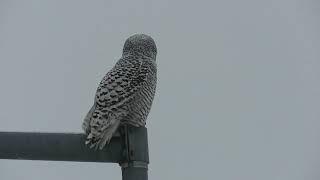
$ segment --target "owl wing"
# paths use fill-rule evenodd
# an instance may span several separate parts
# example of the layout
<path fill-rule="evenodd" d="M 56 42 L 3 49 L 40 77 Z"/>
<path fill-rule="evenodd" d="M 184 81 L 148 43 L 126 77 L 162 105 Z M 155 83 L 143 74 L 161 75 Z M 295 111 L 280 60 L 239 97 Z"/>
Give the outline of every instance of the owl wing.
<path fill-rule="evenodd" d="M 136 92 L 140 89 L 145 82 L 148 74 L 148 68 L 144 66 L 142 62 L 137 60 L 138 61 L 131 61 L 120 59 L 118 63 L 106 75 L 102 80 L 97 90 L 96 94 L 95 101 L 98 107 L 102 108 L 102 111 L 117 112 L 118 108 L 131 100 Z"/>
<path fill-rule="evenodd" d="M 88 134 L 90 130 L 89 128 L 90 120 L 96 108 L 96 103 L 95 101 L 93 106 L 92 106 L 84 119 L 83 123 L 82 124 L 82 128 L 84 131 L 84 132 Z"/>

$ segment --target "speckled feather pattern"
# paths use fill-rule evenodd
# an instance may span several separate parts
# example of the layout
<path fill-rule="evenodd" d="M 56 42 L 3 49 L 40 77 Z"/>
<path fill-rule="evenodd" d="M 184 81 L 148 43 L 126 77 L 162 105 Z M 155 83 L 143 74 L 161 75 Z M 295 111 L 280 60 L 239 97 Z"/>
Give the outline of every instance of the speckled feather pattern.
<path fill-rule="evenodd" d="M 156 64 L 156 56 L 157 50 L 153 39 L 149 36 L 140 34 L 129 37 L 125 43 L 123 50 L 123 55 L 113 68 L 104 76 L 97 89 L 95 97 L 94 104 L 85 118 L 82 126 L 87 135 L 87 139 L 86 143 L 92 148 L 101 149 L 107 144 L 108 144 L 114 133 L 120 125 L 129 124 L 137 127 L 144 126 L 151 107 L 155 92 L 157 79 L 156 75 L 157 71 Z"/>

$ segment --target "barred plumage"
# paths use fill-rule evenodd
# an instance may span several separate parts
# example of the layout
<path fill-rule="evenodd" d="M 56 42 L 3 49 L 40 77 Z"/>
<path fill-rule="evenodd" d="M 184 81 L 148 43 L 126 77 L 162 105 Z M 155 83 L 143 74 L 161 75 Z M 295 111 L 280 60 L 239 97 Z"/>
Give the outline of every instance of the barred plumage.
<path fill-rule="evenodd" d="M 153 39 L 149 36 L 142 34 L 136 34 L 126 40 L 123 50 L 123 55 L 113 68 L 107 73 L 100 83 L 96 93 L 94 104 L 85 118 L 82 126 L 87 135 L 87 139 L 86 144 L 90 145 L 91 148 L 101 149 L 109 142 L 117 128 L 122 124 L 129 124 L 137 127 L 146 125 L 146 119 L 151 107 L 155 92 L 156 86 L 156 59 L 157 49 Z"/>

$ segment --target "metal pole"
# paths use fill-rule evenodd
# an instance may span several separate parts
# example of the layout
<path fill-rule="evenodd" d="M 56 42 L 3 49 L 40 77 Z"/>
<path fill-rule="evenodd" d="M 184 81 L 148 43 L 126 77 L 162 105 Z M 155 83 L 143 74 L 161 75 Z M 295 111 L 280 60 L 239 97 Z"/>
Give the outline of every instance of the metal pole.
<path fill-rule="evenodd" d="M 125 180 L 148 180 L 148 177 L 147 168 L 141 167 L 137 167 L 129 166 L 127 167 L 122 167 L 122 179 Z"/>
<path fill-rule="evenodd" d="M 124 126 L 120 128 L 120 133 L 112 138 L 110 143 L 102 150 L 98 150 L 96 151 L 87 147 L 84 142 L 86 138 L 84 134 L 58 133 L 44 133 L 22 132 L 0 132 L 0 159 L 42 160 L 61 161 L 71 161 L 94 162 L 104 162 L 119 163 L 122 169 L 122 180 L 148 180 L 148 174 L 147 174 L 149 159 L 148 150 L 147 129 L 143 127 Z"/>
<path fill-rule="evenodd" d="M 36 160 L 64 161 L 98 162 L 109 162 L 118 163 L 123 161 L 123 148 L 122 144 L 120 137 L 116 137 L 112 138 L 110 144 L 101 151 L 96 151 L 85 146 L 85 135 L 83 134 L 52 133 L 43 133 L 21 132 L 0 132 L 0 159 L 13 159 Z"/>
<path fill-rule="evenodd" d="M 124 126 L 121 132 L 119 132 L 123 134 L 120 136 L 125 138 L 124 142 L 126 147 L 125 158 L 126 156 L 125 161 L 120 163 L 120 164 L 122 171 L 122 180 L 148 180 L 148 166 L 149 160 L 148 147 L 147 132 L 148 131 L 137 128 L 130 126 Z"/>

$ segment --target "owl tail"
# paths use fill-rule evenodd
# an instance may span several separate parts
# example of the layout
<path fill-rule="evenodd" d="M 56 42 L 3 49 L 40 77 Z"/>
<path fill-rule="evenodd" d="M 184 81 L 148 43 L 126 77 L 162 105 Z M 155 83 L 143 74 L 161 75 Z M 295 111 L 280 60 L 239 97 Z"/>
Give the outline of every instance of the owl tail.
<path fill-rule="evenodd" d="M 99 148 L 101 151 L 107 143 L 108 145 L 113 135 L 118 128 L 120 124 L 120 121 L 115 119 L 110 119 L 107 124 L 102 125 L 98 126 L 91 126 L 91 131 L 87 137 L 87 139 L 85 143 L 91 147 L 89 148 L 95 148 L 96 151 Z"/>

